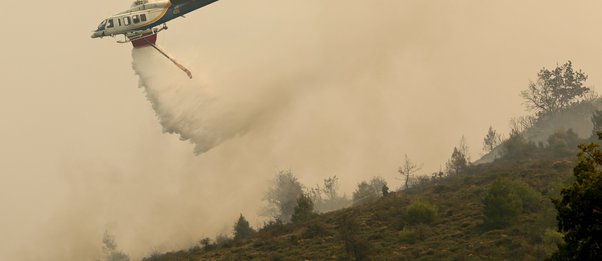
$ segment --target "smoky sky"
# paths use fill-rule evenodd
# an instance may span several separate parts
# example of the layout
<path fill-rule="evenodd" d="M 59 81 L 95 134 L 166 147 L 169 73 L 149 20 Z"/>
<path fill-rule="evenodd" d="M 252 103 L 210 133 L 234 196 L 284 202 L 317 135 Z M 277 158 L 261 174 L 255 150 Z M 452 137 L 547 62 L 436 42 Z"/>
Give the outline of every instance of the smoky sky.
<path fill-rule="evenodd" d="M 192 82 L 166 60 L 145 53 L 143 59 L 158 59 L 152 64 L 143 62 L 145 76 L 161 78 L 158 87 L 201 88 L 184 91 L 189 97 L 220 97 L 220 106 L 203 107 L 208 101 L 199 99 L 201 111 L 182 110 L 194 118 L 209 114 L 209 124 L 202 125 L 217 134 L 227 134 L 207 152 L 195 156 L 195 144 L 165 130 L 136 71 L 131 46 L 115 44 L 115 39 L 89 39 L 90 32 L 107 16 L 130 6 L 127 2 L 114 0 L 97 2 L 68 1 L 36 3 L 34 9 L 29 2 L 8 2 L 2 19 L 3 29 L 0 95 L 0 193 L 1 213 L 0 260 L 93 260 L 100 252 L 103 232 L 112 231 L 120 248 L 136 259 L 150 253 L 187 247 L 200 238 L 230 232 L 233 223 L 241 212 L 257 227 L 264 219 L 256 215 L 270 179 L 281 169 L 291 169 L 305 185 L 314 185 L 329 176 L 338 175 L 343 190 L 349 195 L 358 182 L 376 175 L 384 176 L 394 189 L 402 184 L 394 176 L 404 154 L 424 166 L 422 175 L 440 169 L 464 134 L 473 159 L 480 156 L 482 140 L 489 126 L 507 134 L 510 118 L 526 114 L 519 93 L 542 67 L 552 67 L 570 60 L 590 76 L 587 84 L 594 87 L 601 81 L 600 2 L 532 1 L 361 1 L 223 0 L 168 24 L 170 28 L 159 35 L 159 44 L 194 73 Z"/>

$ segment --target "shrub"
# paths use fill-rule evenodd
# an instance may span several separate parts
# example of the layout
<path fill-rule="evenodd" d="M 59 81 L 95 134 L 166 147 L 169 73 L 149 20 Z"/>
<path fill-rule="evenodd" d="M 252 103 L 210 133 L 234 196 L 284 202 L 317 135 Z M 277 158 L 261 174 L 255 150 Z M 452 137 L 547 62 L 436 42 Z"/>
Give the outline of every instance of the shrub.
<path fill-rule="evenodd" d="M 212 243 L 210 238 L 207 237 L 200 240 L 199 243 L 200 247 L 204 250 L 210 250 L 214 249 L 216 245 Z"/>
<path fill-rule="evenodd" d="M 359 261 L 362 260 L 368 260 L 370 252 L 370 245 L 368 241 L 362 238 L 358 234 L 358 226 L 357 222 L 354 218 L 348 215 L 341 218 L 341 223 L 339 227 L 339 235 L 345 246 L 345 250 L 349 258 L 350 257 L 355 257 L 355 260 Z"/>
<path fill-rule="evenodd" d="M 407 227 L 403 229 L 398 233 L 398 238 L 400 242 L 405 243 L 414 243 L 418 240 L 418 236 L 416 232 L 412 229 Z"/>
<path fill-rule="evenodd" d="M 492 228 L 497 228 L 504 227 L 511 223 L 523 210 L 523 204 L 521 199 L 514 189 L 511 182 L 505 179 L 497 179 L 490 187 L 484 199 L 483 199 L 485 219 L 485 226 Z"/>
<path fill-rule="evenodd" d="M 535 144 L 526 140 L 520 132 L 516 130 L 512 130 L 509 138 L 502 143 L 503 153 L 503 158 L 509 160 L 518 160 L 527 158 L 531 156 L 535 152 L 536 148 Z"/>
<path fill-rule="evenodd" d="M 571 129 L 568 129 L 568 131 L 558 131 L 548 137 L 547 142 L 548 140 L 548 149 L 552 151 L 553 155 L 562 156 L 569 156 L 574 155 L 577 151 L 577 147 L 579 143 L 579 138 L 575 132 Z"/>
<path fill-rule="evenodd" d="M 429 224 L 433 222 L 435 218 L 436 214 L 436 208 L 432 205 L 426 202 L 416 201 L 411 204 L 407 209 L 406 217 L 408 224 Z"/>
<path fill-rule="evenodd" d="M 521 200 L 523 206 L 523 210 L 529 212 L 534 212 L 538 211 L 541 207 L 541 202 L 542 198 L 541 194 L 526 183 L 522 181 L 512 181 L 512 187 Z"/>
<path fill-rule="evenodd" d="M 382 189 L 387 183 L 383 178 L 379 177 L 373 177 L 369 183 L 365 181 L 361 182 L 358 186 L 356 190 L 353 194 L 353 204 L 355 205 L 373 202 L 379 198 L 383 195 Z"/>
<path fill-rule="evenodd" d="M 232 239 L 227 236 L 228 235 L 222 234 L 220 234 L 216 236 L 215 243 L 217 247 L 223 247 L 227 248 L 232 246 Z"/>
<path fill-rule="evenodd" d="M 303 237 L 306 238 L 322 237 L 330 235 L 330 232 L 329 232 L 324 224 L 320 222 L 311 222 L 313 223 L 309 224 L 303 234 Z"/>
<path fill-rule="evenodd" d="M 558 250 L 558 245 L 560 245 L 564 242 L 563 238 L 563 234 L 553 229 L 547 228 L 541 237 L 543 250 L 545 251 L 546 256 L 548 256 L 552 254 L 556 251 Z"/>
<path fill-rule="evenodd" d="M 418 242 L 416 241 L 424 240 L 427 236 L 427 229 L 425 226 L 421 225 L 409 228 L 411 227 L 406 227 L 401 230 L 398 234 L 398 238 L 401 243 L 408 243 L 412 244 Z"/>

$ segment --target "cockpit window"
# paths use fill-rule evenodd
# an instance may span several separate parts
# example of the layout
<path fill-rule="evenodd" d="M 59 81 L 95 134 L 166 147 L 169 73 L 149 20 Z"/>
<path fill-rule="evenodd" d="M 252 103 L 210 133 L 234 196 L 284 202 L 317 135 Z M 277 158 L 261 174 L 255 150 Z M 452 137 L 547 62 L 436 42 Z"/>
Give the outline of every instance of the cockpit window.
<path fill-rule="evenodd" d="M 139 17 L 138 15 L 135 15 L 132 17 L 133 23 L 139 23 L 140 22 Z"/>
<path fill-rule="evenodd" d="M 140 18 L 142 22 L 143 22 L 147 21 L 146 14 L 140 14 Z"/>
<path fill-rule="evenodd" d="M 101 22 L 98 27 L 99 30 L 104 30 L 105 28 L 105 26 L 107 22 L 107 20 L 105 20 Z"/>
<path fill-rule="evenodd" d="M 113 28 L 114 26 L 113 19 L 109 19 L 107 20 L 107 24 L 106 28 Z"/>

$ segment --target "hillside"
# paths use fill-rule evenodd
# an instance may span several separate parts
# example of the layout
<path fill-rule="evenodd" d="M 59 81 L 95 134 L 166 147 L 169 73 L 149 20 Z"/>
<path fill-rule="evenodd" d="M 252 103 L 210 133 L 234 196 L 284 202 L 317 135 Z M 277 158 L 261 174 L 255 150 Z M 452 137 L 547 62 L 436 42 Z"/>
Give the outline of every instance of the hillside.
<path fill-rule="evenodd" d="M 557 244 L 562 242 L 562 235 L 556 231 L 556 211 L 550 199 L 559 197 L 560 189 L 573 180 L 572 169 L 576 165 L 577 144 L 591 142 L 592 127 L 598 131 L 602 123 L 602 113 L 593 114 L 602 104 L 600 98 L 586 102 L 582 102 L 532 121 L 523 121 L 512 134 L 489 154 L 470 166 L 458 165 L 451 171 L 420 179 L 414 186 L 402 191 L 393 192 L 369 202 L 327 213 L 311 216 L 307 219 L 287 224 L 273 222 L 266 224 L 249 238 L 236 240 L 220 237 L 213 241 L 209 239 L 200 240 L 199 244 L 187 250 L 153 255 L 143 260 L 148 261 L 208 260 L 543 260 L 557 249 Z"/>
<path fill-rule="evenodd" d="M 533 151 L 523 160 L 499 159 L 493 162 L 470 167 L 465 172 L 441 178 L 408 190 L 392 193 L 372 203 L 348 208 L 320 215 L 299 224 L 268 224 L 248 240 L 236 242 L 229 240 L 172 253 L 156 254 L 144 260 L 150 261 L 195 260 L 358 260 L 400 260 L 541 260 L 555 250 L 559 235 L 555 233 L 555 211 L 549 198 L 558 194 L 561 186 L 570 179 L 577 149 L 560 152 L 547 148 L 533 147 Z M 537 202 L 531 210 L 524 211 L 505 228 L 491 228 L 484 224 L 483 200 L 492 183 L 501 177 L 516 182 L 524 182 L 537 192 Z M 410 224 L 407 213 L 409 205 L 416 201 L 429 203 L 436 208 L 434 221 L 424 224 Z"/>

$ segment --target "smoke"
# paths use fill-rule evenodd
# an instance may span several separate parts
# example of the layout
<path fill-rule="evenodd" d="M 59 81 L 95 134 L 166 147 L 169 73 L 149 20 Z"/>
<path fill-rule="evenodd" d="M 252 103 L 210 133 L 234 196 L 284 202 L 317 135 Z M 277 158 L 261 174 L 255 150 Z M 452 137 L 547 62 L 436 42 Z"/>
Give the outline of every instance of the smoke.
<path fill-rule="evenodd" d="M 181 140 L 191 142 L 195 145 L 194 152 L 200 154 L 208 151 L 228 139 L 245 133 L 254 125 L 258 124 L 278 112 L 277 108 L 287 101 L 291 89 L 284 91 L 278 88 L 274 82 L 264 82 L 258 83 L 251 79 L 243 83 L 239 82 L 234 85 L 227 81 L 212 81 L 199 72 L 193 81 L 188 79 L 179 71 L 164 57 L 152 48 L 145 48 L 133 49 L 132 53 L 133 61 L 132 66 L 139 78 L 140 87 L 144 88 L 146 95 L 152 106 L 163 128 L 163 132 L 179 135 Z"/>
<path fill-rule="evenodd" d="M 181 140 L 189 140 L 195 144 L 195 153 L 203 153 L 214 147 L 226 139 L 243 132 L 248 128 L 252 118 L 256 113 L 254 108 L 237 112 L 229 111 L 233 103 L 238 102 L 224 93 L 228 91 L 217 92 L 208 85 L 204 85 L 197 81 L 187 81 L 170 70 L 164 69 L 167 65 L 161 56 L 153 49 L 148 47 L 141 49 L 133 49 L 132 53 L 133 61 L 133 68 L 140 79 L 140 86 L 144 88 L 148 98 L 161 123 L 164 132 L 178 134 Z"/>

